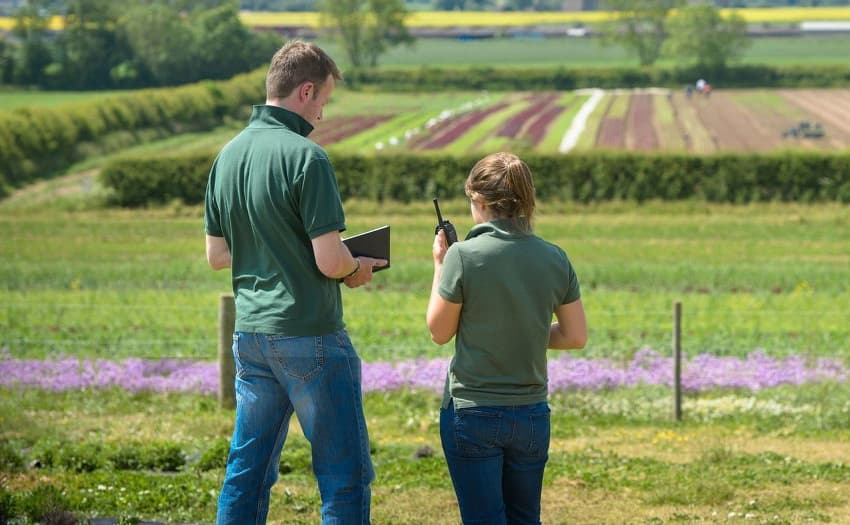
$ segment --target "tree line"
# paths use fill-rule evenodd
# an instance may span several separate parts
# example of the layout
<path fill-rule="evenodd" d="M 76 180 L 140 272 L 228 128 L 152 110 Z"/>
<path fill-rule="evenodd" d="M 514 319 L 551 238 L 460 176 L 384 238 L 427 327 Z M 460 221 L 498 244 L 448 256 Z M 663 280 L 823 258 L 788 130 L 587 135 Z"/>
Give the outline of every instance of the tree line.
<path fill-rule="evenodd" d="M 240 22 L 238 2 L 174 0 L 73 0 L 64 4 L 61 14 L 56 11 L 56 3 L 48 0 L 31 0 L 16 12 L 16 25 L 10 35 L 0 39 L 0 83 L 64 90 L 115 89 L 178 85 L 205 79 L 225 79 L 265 64 L 281 43 L 280 35 L 252 31 Z M 64 19 L 64 30 L 57 32 L 49 31 L 49 19 L 57 13 Z"/>

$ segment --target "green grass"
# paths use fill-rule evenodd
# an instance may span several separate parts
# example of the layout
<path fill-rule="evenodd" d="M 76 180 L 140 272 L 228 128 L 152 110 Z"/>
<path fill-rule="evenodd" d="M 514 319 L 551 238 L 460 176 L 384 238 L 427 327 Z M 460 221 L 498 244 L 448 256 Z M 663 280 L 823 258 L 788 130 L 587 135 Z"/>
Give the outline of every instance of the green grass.
<path fill-rule="evenodd" d="M 462 41 L 455 39 L 429 39 L 417 39 L 414 47 L 400 47 L 392 49 L 380 58 L 380 65 L 390 67 L 467 67 L 472 66 L 511 67 L 599 67 L 638 66 L 637 58 L 618 46 L 604 47 L 597 38 L 554 38 L 540 39 L 518 38 L 503 38 Z M 850 42 L 850 37 L 843 35 L 831 36 L 767 37 L 752 38 L 752 45 L 740 60 L 745 63 L 778 65 L 801 64 L 845 64 Z M 347 66 L 345 55 L 336 43 L 320 39 L 316 42 L 338 59 L 343 67 Z M 670 66 L 675 64 L 671 59 L 663 59 L 659 64 Z"/>
<path fill-rule="evenodd" d="M 736 400 L 769 399 L 785 405 L 817 407 L 794 418 L 770 411 L 732 412 L 706 423 L 688 416 L 690 407 L 716 395 L 686 397 L 685 422 L 673 425 L 660 407 L 669 402 L 669 393 L 658 387 L 561 394 L 552 398 L 552 439 L 543 490 L 543 519 L 548 523 L 677 523 L 701 520 L 712 523 L 718 512 L 750 513 L 752 523 L 788 523 L 835 522 L 850 509 L 850 453 L 845 445 L 850 433 L 846 417 L 847 401 L 834 385 L 774 389 L 753 394 L 730 393 Z M 3 488 L 21 498 L 49 486 L 60 489 L 67 507 L 82 516 L 212 523 L 228 440 L 232 429 L 232 411 L 218 409 L 214 399 L 195 395 L 132 394 L 118 390 L 58 393 L 3 390 L 0 396 L 0 441 Z M 375 523 L 457 523 L 457 509 L 441 450 L 439 434 L 439 398 L 431 393 L 403 391 L 367 394 L 364 399 L 376 476 L 373 486 L 372 516 Z M 281 460 L 281 475 L 271 495 L 270 523 L 317 523 L 320 500 L 310 468 L 309 446 L 294 419 Z M 428 446 L 434 454 L 416 460 L 416 451 Z M 44 465 L 39 471 L 24 468 L 37 459 Z M 163 473 L 156 468 L 177 469 Z"/>
<path fill-rule="evenodd" d="M 850 209 L 839 205 L 762 204 L 739 207 L 693 203 L 606 204 L 594 207 L 542 202 L 536 227 L 539 234 L 565 248 L 579 273 L 591 330 L 586 355 L 625 358 L 646 344 L 662 351 L 669 347 L 672 303 L 680 299 L 684 305 L 684 349 L 690 356 L 703 352 L 742 356 L 759 347 L 774 355 L 801 354 L 849 358 L 848 285 L 850 281 Z M 214 359 L 218 295 L 229 291 L 229 273 L 209 271 L 204 259 L 201 209 L 174 206 L 155 210 L 29 211 L 0 211 L 0 300 L 0 344 L 18 356 L 39 357 L 69 353 L 85 357 L 184 356 Z M 369 288 L 343 291 L 346 321 L 356 346 L 366 361 L 449 355 L 450 348 L 431 344 L 423 319 L 431 280 L 432 209 L 429 200 L 414 204 L 347 202 L 348 229 L 356 233 L 387 222 L 393 226 L 393 270 L 377 275 Z M 466 202 L 443 202 L 444 212 L 463 233 L 471 226 Z"/>
<path fill-rule="evenodd" d="M 75 92 L 47 91 L 26 91 L 18 90 L 10 91 L 0 90 L 0 110 L 12 109 L 33 106 L 54 107 L 75 102 L 87 102 L 99 99 L 103 97 L 120 94 L 123 92 L 119 91 L 97 91 Z"/>

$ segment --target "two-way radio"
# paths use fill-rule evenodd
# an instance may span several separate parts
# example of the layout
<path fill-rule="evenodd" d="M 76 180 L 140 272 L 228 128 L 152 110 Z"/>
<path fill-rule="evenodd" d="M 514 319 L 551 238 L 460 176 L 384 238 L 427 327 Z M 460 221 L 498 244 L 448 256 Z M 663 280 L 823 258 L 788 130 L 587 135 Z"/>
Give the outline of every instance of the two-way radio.
<path fill-rule="evenodd" d="M 447 220 L 444 220 L 441 213 L 438 202 L 438 198 L 434 198 L 433 201 L 437 217 L 438 223 L 435 229 L 435 234 L 439 232 L 442 229 L 445 233 L 448 247 L 458 240 L 456 231 L 454 225 Z"/>

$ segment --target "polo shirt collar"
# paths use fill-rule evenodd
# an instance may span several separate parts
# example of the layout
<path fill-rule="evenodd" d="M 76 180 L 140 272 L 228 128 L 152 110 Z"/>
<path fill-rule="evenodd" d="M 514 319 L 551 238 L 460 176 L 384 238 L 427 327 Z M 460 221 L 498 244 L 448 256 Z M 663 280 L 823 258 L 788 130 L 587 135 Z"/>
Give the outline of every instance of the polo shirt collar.
<path fill-rule="evenodd" d="M 489 234 L 502 238 L 519 237 L 523 237 L 530 234 L 517 229 L 513 224 L 512 219 L 497 219 L 479 224 L 472 227 L 466 236 L 466 240 L 482 235 Z"/>
<path fill-rule="evenodd" d="M 305 137 L 309 135 L 314 128 L 311 124 L 302 117 L 296 113 L 280 107 L 271 105 L 254 105 L 249 125 L 268 127 L 278 127 L 283 126 L 300 135 Z"/>

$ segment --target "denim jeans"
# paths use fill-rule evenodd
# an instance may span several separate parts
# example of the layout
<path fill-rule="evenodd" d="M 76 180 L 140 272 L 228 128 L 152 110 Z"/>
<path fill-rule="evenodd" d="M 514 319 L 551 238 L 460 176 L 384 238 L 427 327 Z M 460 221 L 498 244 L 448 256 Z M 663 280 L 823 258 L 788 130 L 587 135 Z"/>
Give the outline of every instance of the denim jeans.
<path fill-rule="evenodd" d="M 233 351 L 236 370 L 236 418 L 223 486 L 219 498 L 217 521 L 219 525 L 249 525 L 266 523 L 270 491 L 278 476 L 280 456 L 288 432 L 290 419 L 294 411 L 312 450 L 312 465 L 322 497 L 322 524 L 353 524 L 370 523 L 370 484 L 374 477 L 362 404 L 361 381 L 361 363 L 345 330 L 314 337 L 292 337 L 238 332 L 234 334 Z"/>
<path fill-rule="evenodd" d="M 464 524 L 540 524 L 540 503 L 544 470 L 547 461 L 550 436 L 550 411 L 547 402 L 534 404 L 517 406 L 489 406 L 455 409 L 453 402 L 440 413 L 440 428 L 442 444 Z"/>

